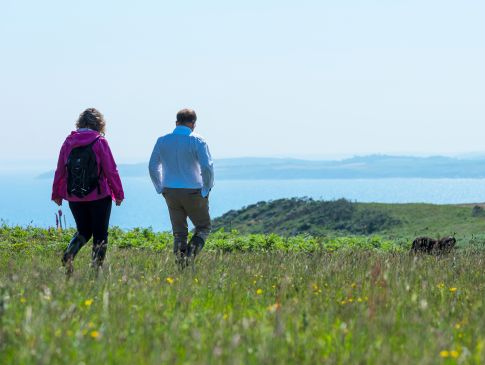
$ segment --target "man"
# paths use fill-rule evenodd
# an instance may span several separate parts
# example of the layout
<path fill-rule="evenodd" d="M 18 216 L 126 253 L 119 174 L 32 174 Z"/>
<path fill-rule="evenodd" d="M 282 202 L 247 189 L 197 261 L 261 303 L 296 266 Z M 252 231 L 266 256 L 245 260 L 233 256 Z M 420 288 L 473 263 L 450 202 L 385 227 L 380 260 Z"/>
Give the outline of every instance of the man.
<path fill-rule="evenodd" d="M 149 162 L 149 172 L 156 191 L 164 196 L 169 211 L 174 239 L 174 252 L 177 261 L 183 268 L 201 251 L 210 232 L 211 226 L 209 211 L 209 193 L 213 185 L 214 178 L 213 163 L 208 146 L 204 139 L 193 132 L 196 125 L 197 115 L 192 109 L 182 109 L 177 113 L 176 128 L 170 133 L 159 138 L 156 143 Z M 195 226 L 195 233 L 188 243 L 188 233 L 187 216 Z"/>

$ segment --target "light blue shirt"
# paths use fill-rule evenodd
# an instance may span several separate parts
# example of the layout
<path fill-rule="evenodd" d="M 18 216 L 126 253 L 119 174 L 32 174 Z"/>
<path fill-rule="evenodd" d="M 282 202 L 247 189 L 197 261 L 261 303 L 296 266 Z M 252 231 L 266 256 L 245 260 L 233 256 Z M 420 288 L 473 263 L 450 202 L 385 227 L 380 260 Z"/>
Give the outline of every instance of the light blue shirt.
<path fill-rule="evenodd" d="M 158 139 L 153 150 L 149 164 L 149 173 L 157 193 L 162 193 L 164 188 L 176 188 L 201 189 L 201 193 L 203 197 L 207 197 L 214 183 L 214 176 L 213 163 L 209 149 L 207 144 L 202 137 L 196 134 L 189 128 L 185 126 L 177 126 L 172 133 L 163 136 Z"/>

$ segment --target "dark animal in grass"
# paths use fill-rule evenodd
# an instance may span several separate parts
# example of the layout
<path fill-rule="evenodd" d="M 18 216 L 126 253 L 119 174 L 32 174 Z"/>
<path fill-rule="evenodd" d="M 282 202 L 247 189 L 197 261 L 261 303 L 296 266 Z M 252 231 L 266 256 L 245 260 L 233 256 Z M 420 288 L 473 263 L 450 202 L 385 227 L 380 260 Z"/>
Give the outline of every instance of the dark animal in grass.
<path fill-rule="evenodd" d="M 448 253 L 452 250 L 456 243 L 456 239 L 452 236 L 447 236 L 449 237 L 444 237 L 438 240 L 428 237 L 419 237 L 414 240 L 412 244 L 411 251 L 413 253 L 441 254 Z"/>

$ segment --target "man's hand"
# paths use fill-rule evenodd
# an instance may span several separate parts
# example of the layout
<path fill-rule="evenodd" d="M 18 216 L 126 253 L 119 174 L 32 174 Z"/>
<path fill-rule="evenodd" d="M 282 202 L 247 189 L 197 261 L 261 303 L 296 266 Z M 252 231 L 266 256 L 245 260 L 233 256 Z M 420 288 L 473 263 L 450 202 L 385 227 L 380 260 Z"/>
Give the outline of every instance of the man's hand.
<path fill-rule="evenodd" d="M 62 204 L 62 198 L 57 198 L 52 200 L 59 206 L 63 205 Z"/>
<path fill-rule="evenodd" d="M 123 201 L 123 199 L 116 199 L 115 202 L 116 206 L 120 206 Z"/>

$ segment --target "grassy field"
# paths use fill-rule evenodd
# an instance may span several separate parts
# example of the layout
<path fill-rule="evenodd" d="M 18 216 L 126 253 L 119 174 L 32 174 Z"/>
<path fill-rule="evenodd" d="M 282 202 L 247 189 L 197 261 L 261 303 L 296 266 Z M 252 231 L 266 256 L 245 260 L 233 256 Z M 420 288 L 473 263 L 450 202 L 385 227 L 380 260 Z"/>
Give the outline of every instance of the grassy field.
<path fill-rule="evenodd" d="M 446 257 L 414 257 L 407 254 L 403 243 L 396 243 L 380 238 L 343 238 L 325 241 L 302 237 L 293 238 L 294 249 L 287 249 L 288 239 L 275 236 L 245 236 L 220 233 L 215 235 L 193 270 L 178 271 L 168 246 L 171 236 L 140 229 L 126 233 L 114 230 L 105 269 L 97 278 L 89 268 L 89 246 L 83 249 L 76 263 L 74 276 L 67 280 L 60 265 L 60 253 L 70 233 L 3 227 L 0 231 L 0 364 L 162 364 L 282 364 L 286 363 L 371 364 L 485 364 L 485 273 L 483 269 L 485 253 L 473 243 Z M 222 242 L 239 242 L 238 249 L 230 252 Z"/>
<path fill-rule="evenodd" d="M 393 215 L 401 220 L 402 224 L 380 233 L 384 236 L 392 238 L 403 237 L 410 239 L 419 235 L 428 235 L 434 237 L 450 235 L 456 234 L 458 241 L 465 240 L 462 244 L 466 245 L 468 240 L 474 237 L 480 236 L 485 234 L 485 216 L 475 216 L 472 214 L 474 205 L 446 205 L 424 204 L 390 204 L 368 203 L 367 206 L 372 207 L 376 207 Z"/>

